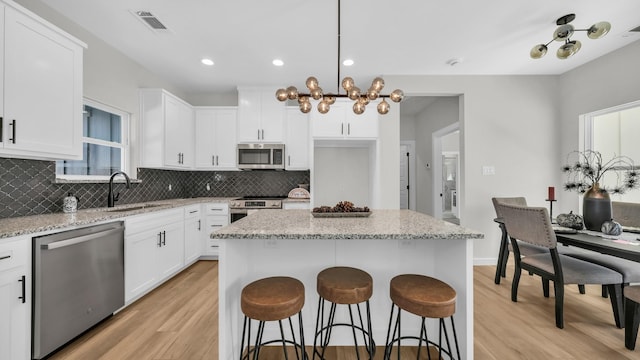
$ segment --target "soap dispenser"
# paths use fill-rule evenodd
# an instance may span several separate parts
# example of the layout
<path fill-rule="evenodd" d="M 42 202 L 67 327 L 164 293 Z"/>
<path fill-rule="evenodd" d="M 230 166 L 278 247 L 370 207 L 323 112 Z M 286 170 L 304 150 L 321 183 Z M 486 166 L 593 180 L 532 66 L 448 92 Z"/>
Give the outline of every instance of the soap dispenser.
<path fill-rule="evenodd" d="M 74 213 L 77 211 L 78 199 L 76 196 L 74 196 L 70 191 L 65 198 L 63 200 L 63 212 L 66 213 Z"/>

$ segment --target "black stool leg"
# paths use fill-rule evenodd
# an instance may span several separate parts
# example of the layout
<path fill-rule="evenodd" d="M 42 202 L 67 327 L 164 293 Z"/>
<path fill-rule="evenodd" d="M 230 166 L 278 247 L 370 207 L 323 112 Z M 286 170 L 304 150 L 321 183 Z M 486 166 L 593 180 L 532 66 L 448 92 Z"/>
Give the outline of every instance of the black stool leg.
<path fill-rule="evenodd" d="M 640 307 L 638 303 L 627 298 L 625 300 L 625 347 L 630 350 L 634 350 L 635 348 L 640 322 Z"/>

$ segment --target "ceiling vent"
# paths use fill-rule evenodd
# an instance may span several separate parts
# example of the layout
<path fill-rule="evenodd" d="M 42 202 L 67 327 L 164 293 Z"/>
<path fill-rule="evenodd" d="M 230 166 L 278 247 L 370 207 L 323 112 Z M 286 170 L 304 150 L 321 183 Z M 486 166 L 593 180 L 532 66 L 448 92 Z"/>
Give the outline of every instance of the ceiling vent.
<path fill-rule="evenodd" d="M 152 13 L 148 11 L 132 11 L 133 14 L 149 27 L 153 30 L 158 31 L 168 31 L 167 27 L 156 17 Z"/>

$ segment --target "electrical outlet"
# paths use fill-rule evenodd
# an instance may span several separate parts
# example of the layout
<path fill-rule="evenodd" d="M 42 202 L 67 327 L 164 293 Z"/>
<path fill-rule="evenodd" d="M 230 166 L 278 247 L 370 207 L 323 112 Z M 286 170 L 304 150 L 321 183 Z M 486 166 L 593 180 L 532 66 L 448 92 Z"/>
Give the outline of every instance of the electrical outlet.
<path fill-rule="evenodd" d="M 495 167 L 493 166 L 483 166 L 482 169 L 482 175 L 495 175 Z"/>
<path fill-rule="evenodd" d="M 278 248 L 278 241 L 275 239 L 265 239 L 264 242 L 264 247 L 273 249 Z"/>

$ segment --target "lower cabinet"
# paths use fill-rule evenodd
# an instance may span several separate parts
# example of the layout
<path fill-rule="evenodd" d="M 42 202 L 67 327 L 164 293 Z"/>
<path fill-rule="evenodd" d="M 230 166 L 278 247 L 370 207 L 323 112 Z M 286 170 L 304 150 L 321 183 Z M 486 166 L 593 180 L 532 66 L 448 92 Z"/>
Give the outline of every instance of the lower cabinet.
<path fill-rule="evenodd" d="M 202 222 L 202 213 L 200 204 L 185 206 L 184 213 L 185 238 L 184 241 L 184 264 L 188 265 L 196 261 L 200 256 L 202 252 L 202 238 L 204 231 Z"/>
<path fill-rule="evenodd" d="M 148 214 L 133 216 L 125 220 L 125 303 L 132 301 L 183 268 L 184 262 L 184 208 L 179 208 Z"/>
<path fill-rule="evenodd" d="M 216 231 L 229 224 L 229 208 L 227 203 L 209 203 L 205 205 L 205 230 L 203 236 L 203 255 L 208 256 L 219 256 L 219 240 L 210 238 L 211 232 Z"/>
<path fill-rule="evenodd" d="M 25 237 L 6 239 L 0 239 L 0 360 L 24 360 L 31 359 L 31 324 L 31 270 L 30 238 Z"/>

